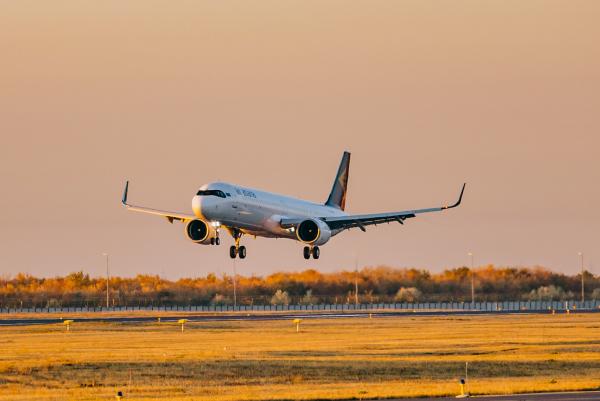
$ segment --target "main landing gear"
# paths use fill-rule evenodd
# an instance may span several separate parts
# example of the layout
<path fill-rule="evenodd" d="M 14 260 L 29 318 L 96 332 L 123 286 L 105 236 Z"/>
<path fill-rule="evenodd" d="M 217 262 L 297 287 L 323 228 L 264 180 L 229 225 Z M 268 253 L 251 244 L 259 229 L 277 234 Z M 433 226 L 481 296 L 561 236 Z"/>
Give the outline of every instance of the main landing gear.
<path fill-rule="evenodd" d="M 240 259 L 244 259 L 246 256 L 246 247 L 242 245 L 241 247 L 239 244 L 240 240 L 242 236 L 242 233 L 236 230 L 233 234 L 235 241 L 235 245 L 230 246 L 230 256 L 233 260 L 238 255 Z"/>
<path fill-rule="evenodd" d="M 244 259 L 246 256 L 246 247 L 244 246 L 240 246 L 237 248 L 235 248 L 237 247 L 232 245 L 230 248 L 230 257 L 233 259 L 237 257 L 235 256 L 239 256 L 240 259 Z"/>
<path fill-rule="evenodd" d="M 314 246 L 308 247 L 310 246 L 305 246 L 303 250 L 303 255 L 305 259 L 310 259 L 311 254 L 312 255 L 314 259 L 319 259 L 320 255 L 320 249 L 318 246 Z"/>

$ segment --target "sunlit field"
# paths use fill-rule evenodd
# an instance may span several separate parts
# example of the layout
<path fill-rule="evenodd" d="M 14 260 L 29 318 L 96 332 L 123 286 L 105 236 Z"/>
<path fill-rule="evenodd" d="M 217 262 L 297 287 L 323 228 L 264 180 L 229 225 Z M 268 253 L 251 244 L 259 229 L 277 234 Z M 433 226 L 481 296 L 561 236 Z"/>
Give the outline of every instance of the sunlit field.
<path fill-rule="evenodd" d="M 436 395 L 456 395 L 459 389 L 458 380 L 464 373 L 465 361 L 469 362 L 469 390 L 474 394 L 591 389 L 600 387 L 600 316 L 595 314 L 563 315 L 542 315 L 449 317 L 418 317 L 303 320 L 298 334 L 292 321 L 251 322 L 187 323 L 183 334 L 177 323 L 118 324 L 74 323 L 68 333 L 62 324 L 0 328 L 0 400 L 88 400 L 113 399 L 117 391 L 123 391 L 126 400 L 170 399 L 174 400 L 338 399 Z"/>

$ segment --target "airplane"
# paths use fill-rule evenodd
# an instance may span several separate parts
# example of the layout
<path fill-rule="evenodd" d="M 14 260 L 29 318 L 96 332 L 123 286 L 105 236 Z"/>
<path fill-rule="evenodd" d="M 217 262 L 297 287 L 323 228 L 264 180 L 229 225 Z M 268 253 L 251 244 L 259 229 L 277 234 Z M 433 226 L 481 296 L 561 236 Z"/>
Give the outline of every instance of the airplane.
<path fill-rule="evenodd" d="M 226 182 L 216 182 L 203 185 L 192 199 L 192 214 L 158 210 L 128 203 L 128 195 L 129 181 L 126 182 L 121 203 L 129 210 L 162 216 L 172 223 L 176 220 L 185 224 L 185 234 L 189 240 L 197 244 L 208 245 L 220 245 L 220 229 L 225 229 L 233 238 L 236 244 L 231 246 L 229 251 L 230 257 L 244 259 L 247 254 L 246 247 L 239 244 L 243 235 L 257 236 L 271 238 L 286 238 L 298 241 L 304 245 L 303 252 L 304 259 L 320 259 L 320 246 L 325 244 L 334 236 L 346 230 L 357 228 L 365 232 L 367 226 L 393 222 L 403 224 L 406 219 L 415 217 L 419 214 L 441 211 L 454 208 L 461 204 L 466 184 L 463 185 L 457 202 L 449 206 L 384 213 L 354 215 L 345 213 L 346 197 L 348 185 L 350 153 L 346 151 L 343 155 L 329 196 L 324 204 L 319 204 L 281 195 L 244 187 Z"/>

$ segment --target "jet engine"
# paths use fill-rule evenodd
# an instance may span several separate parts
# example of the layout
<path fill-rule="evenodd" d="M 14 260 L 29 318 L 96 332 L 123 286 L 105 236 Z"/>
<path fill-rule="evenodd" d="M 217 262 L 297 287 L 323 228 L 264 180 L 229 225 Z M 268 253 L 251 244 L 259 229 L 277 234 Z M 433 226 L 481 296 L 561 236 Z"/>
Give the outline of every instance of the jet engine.
<path fill-rule="evenodd" d="M 331 230 L 325 222 L 317 219 L 307 219 L 298 224 L 296 231 L 296 235 L 299 241 L 307 244 L 319 246 L 325 244 L 331 237 Z"/>
<path fill-rule="evenodd" d="M 214 227 L 203 220 L 196 219 L 188 222 L 185 226 L 185 232 L 187 237 L 194 243 L 206 245 L 211 244 L 211 239 L 215 239 L 217 235 Z"/>

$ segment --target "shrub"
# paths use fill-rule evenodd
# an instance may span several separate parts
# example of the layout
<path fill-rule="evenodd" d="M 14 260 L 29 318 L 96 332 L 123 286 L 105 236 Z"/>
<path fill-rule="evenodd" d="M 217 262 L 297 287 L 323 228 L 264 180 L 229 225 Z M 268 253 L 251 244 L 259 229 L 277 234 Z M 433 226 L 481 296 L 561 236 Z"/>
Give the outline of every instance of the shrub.
<path fill-rule="evenodd" d="M 287 292 L 279 289 L 276 292 L 271 299 L 271 304 L 276 305 L 288 305 L 290 302 L 289 296 Z"/>
<path fill-rule="evenodd" d="M 312 290 L 310 289 L 308 289 L 305 294 L 300 301 L 300 304 L 307 305 L 317 304 L 318 300 L 315 296 L 312 295 Z"/>
<path fill-rule="evenodd" d="M 536 301 L 549 301 L 562 300 L 566 299 L 569 295 L 561 288 L 553 285 L 547 286 L 542 286 L 538 288 L 531 291 L 529 295 L 529 300 Z"/>
<path fill-rule="evenodd" d="M 218 294 L 215 294 L 211 302 L 212 305 L 224 305 L 229 304 L 231 303 L 229 299 L 225 296 L 217 293 Z"/>
<path fill-rule="evenodd" d="M 414 287 L 410 287 L 406 288 L 401 286 L 396 295 L 394 299 L 400 302 L 416 302 L 420 300 L 422 296 L 422 294 L 420 290 Z"/>

